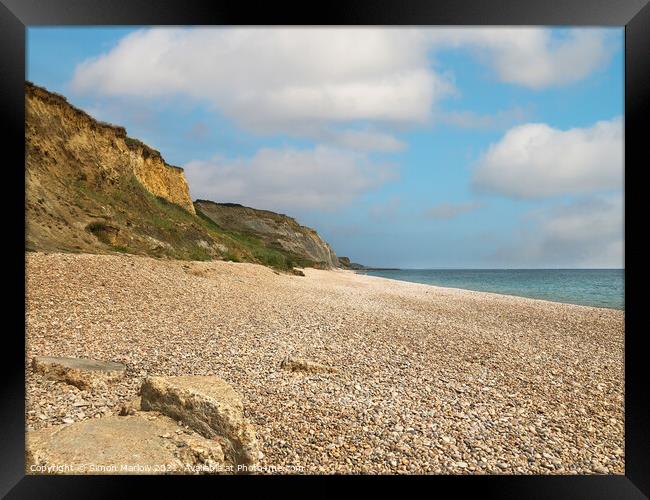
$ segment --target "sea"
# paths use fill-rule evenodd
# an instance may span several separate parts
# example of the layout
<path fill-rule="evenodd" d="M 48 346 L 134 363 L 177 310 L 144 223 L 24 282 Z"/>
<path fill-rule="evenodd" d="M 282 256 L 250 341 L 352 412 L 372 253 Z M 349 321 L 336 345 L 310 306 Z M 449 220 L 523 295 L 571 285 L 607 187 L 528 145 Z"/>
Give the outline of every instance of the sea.
<path fill-rule="evenodd" d="M 358 272 L 374 276 L 410 282 L 479 291 L 483 291 L 545 300 L 557 302 L 624 310 L 624 269 L 519 269 L 513 270 L 497 269 L 405 269 L 403 270 L 364 270 Z"/>

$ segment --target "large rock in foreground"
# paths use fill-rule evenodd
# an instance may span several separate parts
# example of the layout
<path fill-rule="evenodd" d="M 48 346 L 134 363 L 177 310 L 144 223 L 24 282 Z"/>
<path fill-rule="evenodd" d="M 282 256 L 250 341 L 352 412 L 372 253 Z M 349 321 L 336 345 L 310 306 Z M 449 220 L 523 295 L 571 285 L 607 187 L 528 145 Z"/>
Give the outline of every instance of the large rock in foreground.
<path fill-rule="evenodd" d="M 252 465 L 257 463 L 259 452 L 258 445 L 253 427 L 244 418 L 242 401 L 230 385 L 217 377 L 207 376 L 179 376 L 177 377 L 150 377 L 145 380 L 141 389 L 141 405 L 143 410 L 156 410 L 174 419 L 179 420 L 206 438 L 222 437 L 226 460 L 235 464 Z"/>
<path fill-rule="evenodd" d="M 27 473 L 46 474 L 179 474 L 210 472 L 232 472 L 224 463 L 224 455 L 220 445 L 180 426 L 170 418 L 160 415 L 140 413 L 132 416 L 110 416 L 78 422 L 70 425 L 61 425 L 27 433 Z"/>
<path fill-rule="evenodd" d="M 35 357 L 32 361 L 32 368 L 35 372 L 40 374 L 49 379 L 66 383 L 75 386 L 80 389 L 85 390 L 91 389 L 98 384 L 109 382 L 117 379 L 123 377 L 126 370 L 125 365 L 114 362 L 81 358 L 59 357 Z"/>

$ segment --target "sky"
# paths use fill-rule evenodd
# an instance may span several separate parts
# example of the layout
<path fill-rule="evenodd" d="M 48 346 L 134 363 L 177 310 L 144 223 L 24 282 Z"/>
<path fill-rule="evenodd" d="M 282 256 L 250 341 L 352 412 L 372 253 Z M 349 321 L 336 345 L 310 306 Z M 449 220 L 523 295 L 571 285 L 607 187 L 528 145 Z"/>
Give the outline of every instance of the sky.
<path fill-rule="evenodd" d="M 167 162 L 184 168 L 192 198 L 235 203 L 284 213 L 317 230 L 338 254 L 365 265 L 408 268 L 623 268 L 623 186 L 624 28 L 465 27 L 387 28 L 29 27 L 27 41 L 27 80 L 63 95 L 97 119 L 124 126 L 128 134 L 159 150 Z"/>

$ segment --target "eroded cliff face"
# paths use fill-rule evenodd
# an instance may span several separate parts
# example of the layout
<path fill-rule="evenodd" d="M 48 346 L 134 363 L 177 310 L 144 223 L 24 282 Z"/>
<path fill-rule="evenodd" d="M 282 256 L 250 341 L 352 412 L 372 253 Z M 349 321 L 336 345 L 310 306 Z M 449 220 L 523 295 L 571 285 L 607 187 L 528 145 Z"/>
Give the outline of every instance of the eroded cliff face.
<path fill-rule="evenodd" d="M 243 260 L 248 258 L 245 249 L 229 247 L 218 234 L 209 231 L 196 215 L 182 169 L 168 165 L 159 153 L 137 140 L 128 137 L 124 128 L 99 122 L 84 112 L 70 105 L 65 98 L 26 82 L 26 247 L 31 250 L 87 252 L 97 253 L 116 251 L 191 259 L 218 258 L 226 252 L 236 253 Z"/>
<path fill-rule="evenodd" d="M 131 152 L 132 168 L 136 177 L 145 188 L 153 194 L 163 198 L 182 207 L 192 213 L 196 213 L 189 192 L 189 188 L 181 168 L 172 166 L 166 164 L 158 157 L 148 156 L 144 150 L 137 149 Z"/>
<path fill-rule="evenodd" d="M 235 204 L 224 204 L 203 200 L 196 200 L 195 205 L 199 212 L 208 217 L 220 227 L 224 229 L 250 235 L 260 239 L 268 246 L 281 249 L 286 253 L 309 260 L 325 267 L 338 267 L 339 263 L 336 255 L 327 242 L 322 239 L 315 230 L 301 225 L 294 219 L 285 215 Z"/>
<path fill-rule="evenodd" d="M 120 252 L 190 260 L 224 259 L 264 264 L 282 270 L 290 270 L 295 266 L 313 265 L 331 267 L 338 265 L 335 254 L 315 231 L 301 226 L 293 219 L 270 212 L 248 209 L 241 212 L 242 224 L 226 224 L 212 213 L 212 218 L 196 212 L 182 169 L 168 165 L 159 153 L 140 141 L 127 136 L 124 128 L 100 122 L 68 103 L 63 97 L 27 82 L 26 87 L 26 246 L 27 250 L 103 253 Z"/>
<path fill-rule="evenodd" d="M 27 82 L 26 87 L 26 128 L 28 172 L 46 169 L 59 179 L 71 174 L 100 187 L 106 184 L 114 184 L 118 178 L 132 173 L 148 191 L 182 207 L 193 214 L 194 208 L 189 192 L 189 188 L 181 168 L 168 165 L 159 153 L 141 142 L 128 137 L 124 128 L 98 122 L 87 114 L 69 104 L 65 98 Z"/>

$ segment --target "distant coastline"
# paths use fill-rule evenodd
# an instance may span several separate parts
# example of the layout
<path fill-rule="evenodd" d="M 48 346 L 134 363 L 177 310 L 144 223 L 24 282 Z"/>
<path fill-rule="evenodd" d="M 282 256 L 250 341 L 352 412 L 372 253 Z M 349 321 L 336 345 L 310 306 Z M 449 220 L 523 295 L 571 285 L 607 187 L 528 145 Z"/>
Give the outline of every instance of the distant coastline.
<path fill-rule="evenodd" d="M 403 269 L 399 268 L 395 268 L 385 267 L 387 268 L 381 267 L 364 267 L 360 269 L 352 269 L 352 270 L 361 272 L 370 271 L 403 271 Z"/>

